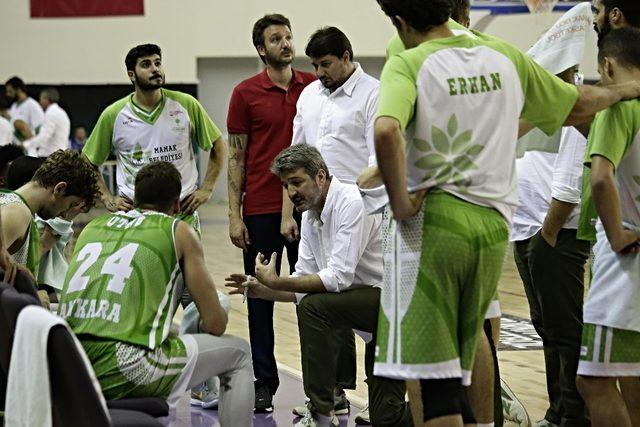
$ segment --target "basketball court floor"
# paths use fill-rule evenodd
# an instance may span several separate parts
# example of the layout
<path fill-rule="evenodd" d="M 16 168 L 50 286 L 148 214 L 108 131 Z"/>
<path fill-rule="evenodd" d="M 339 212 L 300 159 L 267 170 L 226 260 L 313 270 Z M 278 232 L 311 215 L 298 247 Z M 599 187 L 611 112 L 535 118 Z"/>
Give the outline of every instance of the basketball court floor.
<path fill-rule="evenodd" d="M 510 252 L 506 258 L 499 286 L 503 315 L 501 337 L 501 349 L 499 353 L 501 374 L 524 403 L 533 421 L 543 418 L 546 407 L 546 389 L 541 341 L 531 326 L 526 298 Z M 290 426 L 294 418 L 290 410 L 304 402 L 304 394 L 301 380 L 300 353 L 296 315 L 294 304 L 277 303 L 275 310 L 275 351 L 281 374 L 281 385 L 275 397 L 273 415 L 255 415 L 255 426 Z M 223 287 L 225 275 L 243 271 L 241 250 L 234 247 L 228 238 L 227 204 L 211 202 L 200 208 L 202 227 L 202 238 L 207 265 L 219 289 L 227 293 Z M 163 424 L 170 426 L 217 426 L 217 412 L 190 407 L 186 393 L 177 410 L 162 420 Z M 353 418 L 366 403 L 366 385 L 364 381 L 364 346 L 362 340 L 356 338 L 358 358 L 358 378 L 356 391 L 346 391 L 353 408 L 350 417 L 342 417 L 340 426 L 354 426 Z M 240 296 L 230 296 L 231 308 L 227 333 L 248 339 L 247 310 Z M 284 263 L 281 271 L 288 271 L 288 267 Z M 92 217 L 100 212 L 96 209 Z M 179 311 L 177 321 L 182 316 Z"/>

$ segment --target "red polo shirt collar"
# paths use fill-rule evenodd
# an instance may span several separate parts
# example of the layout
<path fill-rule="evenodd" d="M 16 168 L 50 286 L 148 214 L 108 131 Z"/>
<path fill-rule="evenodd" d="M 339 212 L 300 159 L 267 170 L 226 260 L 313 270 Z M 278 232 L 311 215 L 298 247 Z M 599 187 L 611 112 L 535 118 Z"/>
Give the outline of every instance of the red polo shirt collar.
<path fill-rule="evenodd" d="M 284 90 L 275 84 L 270 78 L 267 71 L 266 66 L 260 74 L 260 83 L 263 88 L 266 89 L 276 88 L 280 90 Z M 292 79 L 288 87 L 293 87 L 294 85 L 303 84 L 305 83 L 301 75 L 292 68 Z"/>

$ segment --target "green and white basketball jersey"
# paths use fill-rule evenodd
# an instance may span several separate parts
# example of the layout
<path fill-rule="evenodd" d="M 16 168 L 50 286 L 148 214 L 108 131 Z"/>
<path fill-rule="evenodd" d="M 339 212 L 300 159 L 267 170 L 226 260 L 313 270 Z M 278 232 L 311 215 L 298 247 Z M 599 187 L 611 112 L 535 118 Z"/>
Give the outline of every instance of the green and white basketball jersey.
<path fill-rule="evenodd" d="M 182 179 L 181 200 L 196 189 L 198 175 L 192 143 L 194 142 L 204 150 L 210 150 L 214 141 L 220 137 L 221 133 L 198 101 L 190 95 L 179 92 L 162 89 L 162 100 L 153 112 L 147 112 L 136 105 L 133 101 L 133 95 L 129 95 L 106 108 L 103 112 L 82 151 L 93 164 L 100 165 L 106 161 L 111 151 L 115 152 L 117 160 L 117 169 L 116 176 L 119 193 L 134 200 L 134 183 L 137 172 L 148 163 L 156 161 L 170 161 L 180 172 Z"/>
<path fill-rule="evenodd" d="M 142 212 L 134 210 L 127 213 L 119 212 L 98 217 L 89 223 L 79 237 L 67 274 L 61 298 L 59 313 L 65 318 L 76 334 L 85 334 L 110 340 L 119 341 L 155 349 L 167 338 L 170 326 L 181 291 L 175 288 L 181 274 L 174 243 L 174 229 L 178 219 L 156 212 Z"/>
<path fill-rule="evenodd" d="M 515 164 L 519 118 L 524 118 L 549 135 L 562 126 L 578 97 L 577 89 L 548 73 L 517 49 L 498 39 L 474 31 L 471 36 L 465 34 L 425 42 L 414 48 L 403 51 L 388 59 L 381 76 L 378 117 L 391 117 L 399 122 L 406 136 L 407 176 L 409 192 L 437 187 L 473 204 L 495 208 L 509 222 L 518 203 Z"/>
<path fill-rule="evenodd" d="M 590 168 L 592 157 L 597 155 L 606 158 L 614 165 L 617 187 L 620 197 L 621 212 L 622 220 L 636 227 L 640 227 L 640 100 L 631 100 L 618 103 L 599 113 L 593 122 L 588 141 L 587 157 L 584 164 Z"/>
<path fill-rule="evenodd" d="M 40 238 L 34 218 L 32 217 L 27 236 L 24 243 L 15 253 L 11 254 L 17 263 L 23 265 L 36 277 L 39 269 L 40 255 Z M 0 190 L 0 206 L 16 203 L 23 204 L 29 208 L 29 207 L 25 200 L 17 193 L 7 190 Z"/>

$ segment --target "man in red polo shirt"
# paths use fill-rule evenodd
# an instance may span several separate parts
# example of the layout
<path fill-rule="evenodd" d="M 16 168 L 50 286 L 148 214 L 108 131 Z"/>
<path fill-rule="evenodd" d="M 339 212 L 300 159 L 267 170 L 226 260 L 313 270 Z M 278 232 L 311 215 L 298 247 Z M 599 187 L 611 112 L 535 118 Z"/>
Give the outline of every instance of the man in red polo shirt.
<path fill-rule="evenodd" d="M 290 145 L 292 137 L 292 124 L 298 98 L 305 86 L 316 79 L 315 75 L 292 69 L 291 64 L 294 58 L 294 48 L 290 22 L 287 18 L 279 14 L 265 15 L 255 23 L 253 30 L 253 43 L 266 67 L 264 71 L 242 82 L 234 88 L 230 103 L 227 122 L 230 150 L 228 167 L 229 233 L 233 244 L 244 251 L 244 274 L 255 275 L 255 259 L 258 252 L 265 254 L 278 253 L 277 268 L 279 273 L 283 248 L 286 247 L 289 264 L 293 269 L 297 259 L 297 239 L 286 240 L 281 233 L 281 225 L 288 230 L 288 234 L 298 238 L 298 226 L 292 214 L 282 217 L 282 187 L 278 178 L 269 171 L 270 164 L 281 151 Z M 272 398 L 279 384 L 277 368 L 274 355 L 273 302 L 259 299 L 248 299 L 250 337 L 256 386 L 255 412 L 269 412 L 273 411 Z"/>

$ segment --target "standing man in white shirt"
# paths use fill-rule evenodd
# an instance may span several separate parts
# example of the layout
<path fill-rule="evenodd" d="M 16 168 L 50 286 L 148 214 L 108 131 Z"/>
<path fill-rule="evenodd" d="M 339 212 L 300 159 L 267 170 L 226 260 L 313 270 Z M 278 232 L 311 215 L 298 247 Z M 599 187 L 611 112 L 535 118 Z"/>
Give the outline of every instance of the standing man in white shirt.
<path fill-rule="evenodd" d="M 318 149 L 332 174 L 343 183 L 355 184 L 356 179 L 362 170 L 376 164 L 373 137 L 373 127 L 377 105 L 379 81 L 366 73 L 358 63 L 353 61 L 353 50 L 350 41 L 342 31 L 335 27 L 325 27 L 316 31 L 310 38 L 305 50 L 306 55 L 310 58 L 318 80 L 311 83 L 303 90 L 297 103 L 297 111 L 293 124 L 293 137 L 292 144 L 308 144 Z M 336 348 L 339 353 L 336 383 L 336 410 L 348 410 L 348 405 L 342 405 L 346 400 L 343 389 L 355 389 L 356 371 L 356 360 L 354 336 L 350 329 L 336 333 Z M 291 213 L 294 207 L 286 194 L 283 198 L 283 211 Z M 296 237 L 284 234 L 286 238 L 291 241 Z M 302 415 L 297 407 L 293 412 Z"/>
<path fill-rule="evenodd" d="M 518 140 L 516 165 L 518 180 L 518 207 L 513 217 L 510 239 L 514 244 L 514 258 L 522 280 L 529 304 L 532 323 L 543 341 L 549 406 L 543 419 L 534 423 L 534 427 L 591 425 L 586 417 L 585 404 L 577 389 L 575 380 L 580 352 L 583 311 L 585 264 L 589 254 L 589 242 L 577 239 L 577 230 L 580 210 L 583 164 L 587 147 L 587 140 L 573 126 L 558 129 L 551 137 L 536 128 Z M 574 84 L 590 26 L 581 24 L 570 27 L 574 31 L 564 31 L 560 37 L 549 37 L 573 22 L 584 22 L 591 18 L 590 4 L 584 3 L 566 14 L 526 54 L 549 72 L 555 74 L 566 82 Z"/>
<path fill-rule="evenodd" d="M 6 96 L 11 99 L 12 103 L 9 113 L 11 122 L 15 131 L 14 135 L 16 142 L 20 142 L 30 138 L 37 134 L 44 120 L 44 112 L 39 104 L 33 98 L 29 97 L 26 91 L 26 86 L 23 80 L 18 77 L 11 77 L 5 84 Z"/>
<path fill-rule="evenodd" d="M 69 116 L 59 105 L 60 96 L 58 91 L 54 88 L 45 88 L 40 94 L 40 104 L 45 112 L 43 124 L 37 135 L 24 141 L 23 146 L 27 151 L 28 155 L 36 157 L 47 157 L 54 152 L 60 149 L 63 150 L 69 148 L 70 122 Z"/>
<path fill-rule="evenodd" d="M 0 95 L 0 146 L 11 144 L 13 141 L 13 127 L 11 126 L 9 112 L 10 104 L 11 104 L 9 99 L 2 95 Z"/>
<path fill-rule="evenodd" d="M 318 30 L 311 36 L 305 51 L 315 70 L 318 80 L 308 85 L 302 92 L 298 101 L 293 131 L 293 144 L 305 143 L 316 147 L 321 153 L 333 175 L 342 182 L 354 184 L 361 170 L 376 163 L 373 136 L 373 126 L 377 104 L 379 81 L 373 77 L 365 73 L 359 63 L 353 61 L 353 50 L 350 42 L 344 33 L 336 27 L 326 27 Z"/>
<path fill-rule="evenodd" d="M 258 255 L 256 259 L 256 279 L 247 282 L 247 276 L 238 273 L 227 278 L 227 286 L 236 287 L 235 293 L 243 293 L 246 288 L 249 297 L 297 303 L 303 373 L 304 391 L 310 399 L 309 410 L 296 426 L 338 426 L 338 420 L 334 413 L 334 389 L 337 365 L 333 352 L 334 331 L 338 329 L 355 329 L 375 335 L 382 279 L 381 217 L 367 214 L 356 185 L 346 184 L 329 175 L 329 170 L 317 149 L 304 144 L 288 147 L 274 160 L 271 169 L 281 180 L 297 210 L 303 212 L 298 261 L 293 276 L 279 277 L 275 271 L 276 254 Z M 375 342 L 374 338 L 367 344 L 365 360 L 369 387 L 369 399 L 372 424 L 379 426 L 412 426 L 411 415 L 404 398 L 405 382 L 376 377 L 372 375 Z"/>

